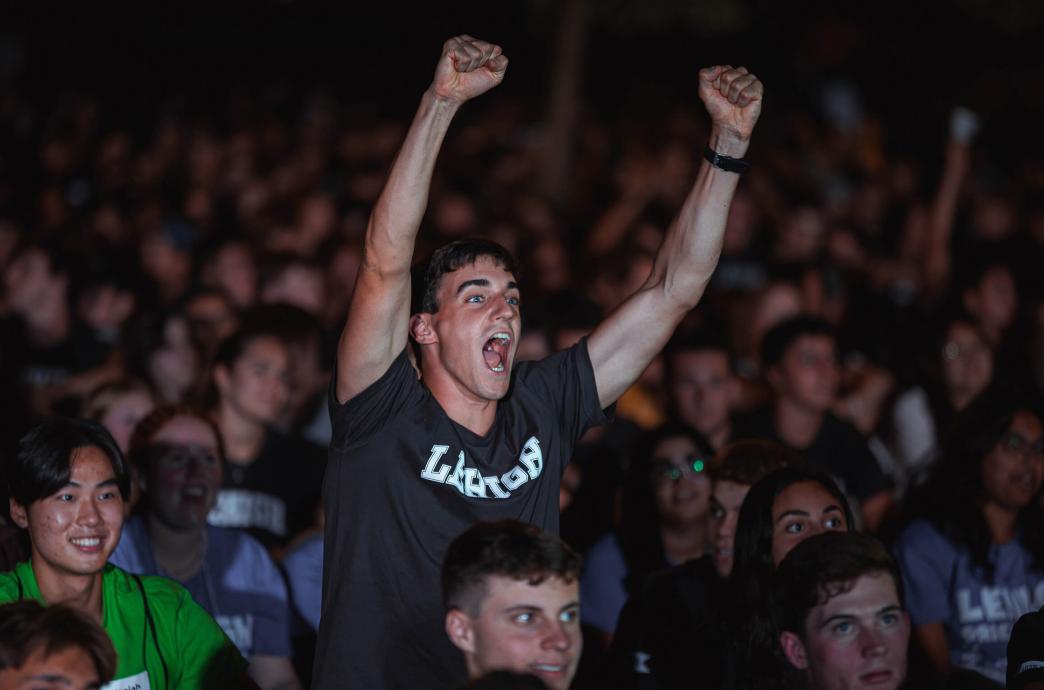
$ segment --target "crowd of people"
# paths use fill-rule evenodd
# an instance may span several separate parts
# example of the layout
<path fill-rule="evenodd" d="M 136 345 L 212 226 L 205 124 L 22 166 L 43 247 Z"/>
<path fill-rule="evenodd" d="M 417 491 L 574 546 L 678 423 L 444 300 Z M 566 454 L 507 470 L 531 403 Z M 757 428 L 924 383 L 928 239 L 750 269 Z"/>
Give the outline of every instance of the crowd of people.
<path fill-rule="evenodd" d="M 964 110 L 924 139 L 939 141 L 936 160 L 897 149 L 871 115 L 855 122 L 812 111 L 770 113 L 746 155 L 761 108 L 761 82 L 741 67 L 702 69 L 692 104 L 649 122 L 582 115 L 567 205 L 540 195 L 541 135 L 515 104 L 482 97 L 450 128 L 459 108 L 504 80 L 509 61 L 498 46 L 464 36 L 448 41 L 413 122 L 360 119 L 350 106 L 319 95 L 294 105 L 233 101 L 196 116 L 165 109 L 144 127 L 122 127 L 100 99 L 82 93 L 45 114 L 15 96 L 0 114 L 5 140 L 26 171 L 0 201 L 0 381 L 4 382 L 3 481 L 11 512 L 0 523 L 0 601 L 37 600 L 48 609 L 13 603 L 0 614 L 0 679 L 64 654 L 88 687 L 262 687 L 429 687 L 674 688 L 997 687 L 1038 682 L 1040 621 L 1023 616 L 1044 607 L 1044 292 L 1035 274 L 1044 256 L 1044 179 L 1037 160 L 1004 169 L 974 145 L 975 118 Z"/>

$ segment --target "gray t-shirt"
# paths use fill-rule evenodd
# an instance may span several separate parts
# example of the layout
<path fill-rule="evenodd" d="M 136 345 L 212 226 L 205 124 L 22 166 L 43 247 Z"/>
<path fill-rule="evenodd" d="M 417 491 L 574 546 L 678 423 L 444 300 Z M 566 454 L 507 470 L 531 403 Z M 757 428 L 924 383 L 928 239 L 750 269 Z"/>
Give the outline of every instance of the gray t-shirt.
<path fill-rule="evenodd" d="M 969 551 L 948 539 L 929 522 L 921 520 L 913 523 L 901 534 L 895 545 L 895 553 L 901 567 L 907 607 L 914 625 L 943 622 L 948 641 L 953 666 L 974 670 L 1002 684 L 1005 680 L 1007 643 L 1013 626 L 1020 616 L 1044 606 L 1044 573 L 1032 569 L 1032 555 L 1017 539 L 1005 544 L 992 546 L 988 555 L 995 567 L 994 579 L 988 583 L 983 572 L 972 565 Z"/>

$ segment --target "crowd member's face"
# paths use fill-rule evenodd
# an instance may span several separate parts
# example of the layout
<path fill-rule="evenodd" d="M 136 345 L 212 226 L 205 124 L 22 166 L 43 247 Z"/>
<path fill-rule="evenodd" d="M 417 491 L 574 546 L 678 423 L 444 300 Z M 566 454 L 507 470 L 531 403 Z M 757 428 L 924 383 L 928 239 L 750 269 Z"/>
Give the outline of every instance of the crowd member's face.
<path fill-rule="evenodd" d="M 779 394 L 797 406 L 815 412 L 826 412 L 835 400 L 840 378 L 835 344 L 832 337 L 824 335 L 803 335 L 794 340 L 770 375 L 770 379 Z"/>
<path fill-rule="evenodd" d="M 287 350 L 283 342 L 274 337 L 263 336 L 252 339 L 230 369 L 218 367 L 214 374 L 222 399 L 241 415 L 257 423 L 271 424 L 286 407 L 289 394 L 289 367 Z"/>
<path fill-rule="evenodd" d="M 710 540 L 713 547 L 712 562 L 717 573 L 723 578 L 728 577 L 733 568 L 735 532 L 740 510 L 744 499 L 750 489 L 750 485 L 724 480 L 714 481 L 710 512 L 712 519 L 710 525 Z"/>
<path fill-rule="evenodd" d="M 150 355 L 148 363 L 148 375 L 159 391 L 164 391 L 170 397 L 169 402 L 179 402 L 181 397 L 192 386 L 196 379 L 199 358 L 190 337 L 188 324 L 183 317 L 175 316 L 168 319 L 164 325 L 164 343 Z"/>
<path fill-rule="evenodd" d="M 96 446 L 77 448 L 72 457 L 69 483 L 53 494 L 35 501 L 26 508 L 11 500 L 12 517 L 19 526 L 28 529 L 31 541 L 33 566 L 38 578 L 93 575 L 100 572 L 119 541 L 124 517 L 123 502 L 112 465 L 107 455 Z"/>
<path fill-rule="evenodd" d="M 708 514 L 711 485 L 704 459 L 699 457 L 699 450 L 694 442 L 686 436 L 675 436 L 663 439 L 653 448 L 650 471 L 657 512 L 662 523 L 674 525 L 688 525 L 704 520 Z"/>
<path fill-rule="evenodd" d="M 218 440 L 210 426 L 198 417 L 178 416 L 168 421 L 155 433 L 150 443 L 148 485 L 150 511 L 166 525 L 174 529 L 193 529 L 205 525 L 207 517 L 216 500 L 222 477 Z"/>
<path fill-rule="evenodd" d="M 966 302 L 970 310 L 988 332 L 1005 330 L 1015 318 L 1018 299 L 1015 283 L 1010 270 L 1004 266 L 994 266 L 985 272 L 975 290 L 968 295 Z"/>
<path fill-rule="evenodd" d="M 80 647 L 72 646 L 47 655 L 40 649 L 29 656 L 20 668 L 9 668 L 0 670 L 0 688 L 7 690 L 95 690 L 101 686 L 99 674 L 94 662 L 90 655 Z"/>
<path fill-rule="evenodd" d="M 531 585 L 528 581 L 493 575 L 485 578 L 485 591 L 477 616 L 473 618 L 461 610 L 451 611 L 447 616 L 447 631 L 455 645 L 462 649 L 468 664 L 469 676 L 478 677 L 494 670 L 508 670 L 536 675 L 552 690 L 567 690 L 575 673 L 582 646 L 580 627 L 578 581 L 567 582 L 557 577 L 551 577 L 536 585 Z"/>
<path fill-rule="evenodd" d="M 727 354 L 717 350 L 679 351 L 672 356 L 673 379 L 670 384 L 672 397 L 680 419 L 704 435 L 709 437 L 727 428 L 732 401 L 732 384 Z"/>
<path fill-rule="evenodd" d="M 788 658 L 795 667 L 807 670 L 810 690 L 893 690 L 901 685 L 906 676 L 907 648 L 910 632 L 909 617 L 900 605 L 894 581 L 888 573 L 873 573 L 860 576 L 849 590 L 835 595 L 812 610 L 805 621 L 804 640 L 791 632 L 782 632 L 781 643 Z"/>
<path fill-rule="evenodd" d="M 786 555 L 800 542 L 816 534 L 830 530 L 846 531 L 850 529 L 845 517 L 844 510 L 840 503 L 827 489 L 817 482 L 811 481 L 803 481 L 789 485 L 777 496 L 773 504 L 772 517 L 773 528 L 772 549 L 773 561 L 777 567 Z"/>
<path fill-rule="evenodd" d="M 443 276 L 438 292 L 439 311 L 434 315 L 418 315 L 415 320 L 427 319 L 430 326 L 417 340 L 438 361 L 434 365 L 445 373 L 453 389 L 471 400 L 498 400 L 507 393 L 521 327 L 518 289 L 513 275 L 489 257 L 479 257 L 475 262 Z M 427 373 L 427 358 L 422 365 Z M 418 335 L 419 328 L 414 328 L 414 336 Z"/>
<path fill-rule="evenodd" d="M 20 313 L 26 313 L 51 299 L 52 295 L 64 285 L 60 276 L 52 273 L 50 259 L 46 253 L 37 249 L 31 249 L 21 254 L 5 268 L 3 278 L 5 297 L 11 308 Z"/>
<path fill-rule="evenodd" d="M 1015 415 L 1009 430 L 982 461 L 983 483 L 987 501 L 1008 511 L 1017 512 L 1026 507 L 1038 494 L 1044 474 L 1044 444 L 1041 421 L 1029 411 L 1019 411 Z"/>
<path fill-rule="evenodd" d="M 244 308 L 254 303 L 257 290 L 258 276 L 253 256 L 246 244 L 231 243 L 222 246 L 207 265 L 204 277 L 207 284 L 222 289 L 237 307 Z"/>
<path fill-rule="evenodd" d="M 130 437 L 137 423 L 155 407 L 154 402 L 151 396 L 145 390 L 130 390 L 114 398 L 100 420 L 101 424 L 110 432 L 121 451 L 125 454 L 128 450 Z"/>
<path fill-rule="evenodd" d="M 962 322 L 954 322 L 947 328 L 947 338 L 941 353 L 944 382 L 950 398 L 961 406 L 965 405 L 989 384 L 992 374 L 992 352 L 978 330 L 968 323 Z"/>

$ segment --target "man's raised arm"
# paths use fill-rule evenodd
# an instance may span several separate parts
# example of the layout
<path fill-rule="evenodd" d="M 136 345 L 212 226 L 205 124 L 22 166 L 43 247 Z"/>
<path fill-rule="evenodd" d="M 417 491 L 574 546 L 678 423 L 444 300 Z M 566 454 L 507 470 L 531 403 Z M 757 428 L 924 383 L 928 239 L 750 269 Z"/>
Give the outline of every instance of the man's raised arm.
<path fill-rule="evenodd" d="M 339 402 L 345 402 L 379 379 L 407 344 L 410 303 L 410 270 L 416 237 L 425 212 L 435 161 L 450 122 L 461 104 L 501 83 L 509 61 L 498 46 L 463 35 L 448 40 L 444 45 L 432 84 L 425 93 L 382 192 L 371 214 L 366 233 L 362 262 L 346 323 L 338 345 L 336 394 Z"/>
<path fill-rule="evenodd" d="M 588 345 L 600 401 L 603 407 L 610 405 L 632 384 L 665 344 L 685 314 L 698 303 L 718 262 L 729 208 L 739 179 L 739 173 L 728 171 L 704 161 L 699 170 L 696 181 L 679 214 L 670 227 L 657 254 L 650 276 L 642 287 L 599 325 L 589 338 Z M 763 89 L 761 82 L 744 68 L 717 66 L 701 70 L 699 74 L 699 95 L 711 117 L 712 125 L 709 147 L 719 155 L 734 159 L 743 158 L 761 109 Z M 727 159 L 722 165 L 729 167 Z"/>

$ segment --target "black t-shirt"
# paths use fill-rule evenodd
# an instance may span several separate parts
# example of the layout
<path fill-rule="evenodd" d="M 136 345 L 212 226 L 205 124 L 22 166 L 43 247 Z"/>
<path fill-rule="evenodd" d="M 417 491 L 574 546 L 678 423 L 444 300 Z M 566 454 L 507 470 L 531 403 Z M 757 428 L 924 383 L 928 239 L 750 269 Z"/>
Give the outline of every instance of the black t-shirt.
<path fill-rule="evenodd" d="M 617 690 L 687 690 L 693 687 L 718 688 L 722 681 L 726 648 L 722 643 L 722 622 L 719 609 L 726 593 L 725 582 L 714 569 L 709 557 L 704 557 L 649 575 L 639 594 L 630 598 L 621 613 L 605 667 L 605 676 L 600 686 Z"/>
<path fill-rule="evenodd" d="M 811 468 L 827 472 L 839 481 L 842 490 L 860 501 L 891 488 L 892 484 L 873 455 L 864 437 L 852 426 L 830 413 L 826 413 L 822 424 L 813 442 L 806 448 L 790 448 L 800 455 Z M 771 410 L 765 410 L 737 420 L 734 427 L 733 440 L 750 439 L 769 439 L 786 446 L 776 430 Z"/>
<path fill-rule="evenodd" d="M 223 480 L 216 504 L 208 516 L 208 523 L 215 526 L 244 529 L 268 548 L 285 545 L 291 538 L 314 523 L 315 511 L 319 504 L 326 458 L 322 447 L 297 437 L 269 431 L 258 457 L 247 466 L 225 461 L 223 465 Z"/>
<path fill-rule="evenodd" d="M 332 442 L 324 490 L 326 516 L 323 600 L 313 685 L 314 689 L 434 690 L 459 684 L 466 676 L 462 655 L 446 638 L 440 580 L 441 563 L 450 542 L 476 522 L 514 518 L 557 534 L 560 478 L 577 440 L 588 427 L 606 420 L 600 405 L 585 341 L 538 362 L 519 363 L 508 395 L 499 402 L 493 427 L 483 438 L 454 422 L 422 384 L 404 351 L 377 382 L 342 406 L 337 402 L 331 385 Z"/>

